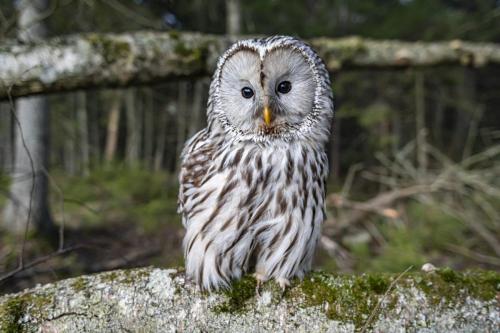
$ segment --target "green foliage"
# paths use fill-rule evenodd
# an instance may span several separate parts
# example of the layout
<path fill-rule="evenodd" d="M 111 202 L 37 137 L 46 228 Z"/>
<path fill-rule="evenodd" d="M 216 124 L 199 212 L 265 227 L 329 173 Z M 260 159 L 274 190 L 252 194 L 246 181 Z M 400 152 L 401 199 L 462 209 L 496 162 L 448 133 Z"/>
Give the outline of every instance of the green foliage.
<path fill-rule="evenodd" d="M 141 168 L 130 168 L 118 165 L 111 165 L 95 171 L 88 177 L 72 177 L 68 179 L 60 176 L 64 194 L 67 218 L 72 223 L 78 223 L 81 227 L 90 226 L 105 225 L 111 223 L 134 223 L 138 228 L 148 232 L 154 232 L 162 224 L 179 224 L 179 218 L 176 212 L 177 183 L 161 172 L 154 172 Z M 57 202 L 58 198 L 54 197 L 54 207 L 58 207 Z"/>
<path fill-rule="evenodd" d="M 416 40 L 428 40 L 462 38 L 472 40 L 498 40 L 500 36 L 500 28 L 498 24 L 498 4 L 495 0 L 469 1 L 421 0 L 417 1 L 343 0 L 319 0 L 306 2 L 298 0 L 260 0 L 241 2 L 242 32 L 249 34 L 283 34 L 298 35 L 303 37 L 359 35 L 376 38 L 390 38 Z M 158 29 L 166 28 L 163 15 L 173 14 L 177 22 L 173 27 L 185 30 L 215 33 L 224 33 L 226 29 L 225 24 L 226 9 L 224 0 L 206 1 L 114 1 L 81 1 L 76 9 L 71 2 L 62 2 L 48 20 L 49 27 L 54 35 L 78 32 L 127 31 L 149 28 Z M 3 6 L 7 16 L 12 10 L 11 6 Z M 66 20 L 72 16 L 74 20 Z"/>
<path fill-rule="evenodd" d="M 360 271 L 393 272 L 400 272 L 411 266 L 418 268 L 426 262 L 438 262 L 452 266 L 458 263 L 459 258 L 450 257 L 446 255 L 448 244 L 464 244 L 467 240 L 466 227 L 460 221 L 445 213 L 437 207 L 411 201 L 406 207 L 408 223 L 392 223 L 380 218 L 375 218 L 371 223 L 376 223 L 380 231 L 387 243 L 383 245 L 377 253 L 373 253 L 369 243 L 361 242 L 348 245 L 357 260 L 356 269 Z"/>
<path fill-rule="evenodd" d="M 386 236 L 388 240 L 388 244 L 382 247 L 380 255 L 373 259 L 369 264 L 372 270 L 382 272 L 382 271 L 393 272 L 400 271 L 412 266 L 417 268 L 424 264 L 427 260 L 425 252 L 423 250 L 421 243 L 424 240 L 413 234 L 414 230 L 400 229 L 393 227 L 386 230 Z"/>
<path fill-rule="evenodd" d="M 1 169 L 0 171 L 0 207 L 2 207 L 6 199 L 6 194 L 8 190 L 10 183 L 10 177 L 8 177 Z"/>

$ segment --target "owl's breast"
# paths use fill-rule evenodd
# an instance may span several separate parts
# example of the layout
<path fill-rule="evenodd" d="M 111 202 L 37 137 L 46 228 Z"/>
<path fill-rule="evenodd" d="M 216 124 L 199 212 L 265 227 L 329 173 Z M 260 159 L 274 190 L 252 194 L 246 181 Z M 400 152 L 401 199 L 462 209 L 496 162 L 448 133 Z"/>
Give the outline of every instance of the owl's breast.
<path fill-rule="evenodd" d="M 324 199 L 324 183 L 327 171 L 327 159 L 322 147 L 300 143 L 294 143 L 263 147 L 256 144 L 239 143 L 224 148 L 217 154 L 208 172 L 210 179 L 206 180 L 206 188 L 202 191 L 213 193 L 214 201 L 210 203 L 221 210 L 217 215 L 227 215 L 227 227 L 232 223 L 228 220 L 239 220 L 238 224 L 248 223 L 253 225 L 262 221 L 278 219 L 298 209 L 304 216 L 308 207 L 314 205 L 323 205 Z"/>
<path fill-rule="evenodd" d="M 189 188 L 186 197 L 184 219 L 186 228 L 185 247 L 186 255 L 195 249 L 202 254 L 208 248 L 217 249 L 221 259 L 228 253 L 235 258 L 248 258 L 249 249 L 270 247 L 280 249 L 277 243 L 279 239 L 286 239 L 291 244 L 306 244 L 311 240 L 316 239 L 320 225 L 324 219 L 324 184 L 326 177 L 327 163 L 326 156 L 321 147 L 296 143 L 266 147 L 245 143 L 222 146 L 212 155 L 212 159 L 199 186 Z M 283 253 L 289 252 L 286 242 L 281 244 Z"/>

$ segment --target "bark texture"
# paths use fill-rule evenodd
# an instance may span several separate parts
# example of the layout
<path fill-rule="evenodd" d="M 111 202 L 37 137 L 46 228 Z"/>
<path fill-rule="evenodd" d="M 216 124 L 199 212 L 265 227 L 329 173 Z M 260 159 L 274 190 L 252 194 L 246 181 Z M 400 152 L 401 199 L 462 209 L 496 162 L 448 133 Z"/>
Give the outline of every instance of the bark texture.
<path fill-rule="evenodd" d="M 48 232 L 53 227 L 48 204 L 48 182 L 47 175 L 48 165 L 50 122 L 50 111 L 46 96 L 31 96 L 16 100 L 15 105 L 16 120 L 15 129 L 14 165 L 11 177 L 13 181 L 9 190 L 9 200 L 4 211 L 4 220 L 1 227 L 14 234 L 23 234 L 29 223 L 39 232 Z M 44 38 L 46 34 L 46 29 L 40 17 L 48 4 L 46 0 L 24 0 L 19 2 L 18 35 L 19 39 L 27 43 L 38 41 Z"/>
<path fill-rule="evenodd" d="M 188 76 L 210 75 L 215 67 L 217 58 L 232 42 L 230 37 L 171 31 L 169 32 L 140 32 L 121 34 L 89 34 L 58 37 L 47 41 L 35 43 L 19 43 L 12 41 L 0 44 L 0 99 L 5 99 L 9 93 L 15 98 L 32 94 L 66 91 L 85 88 L 109 86 L 126 86 L 134 84 L 149 84 L 164 80 Z M 421 42 L 377 41 L 355 37 L 338 39 L 316 38 L 309 41 L 325 61 L 329 70 L 334 71 L 346 68 L 398 68 L 447 65 L 458 65 L 478 67 L 500 63 L 500 44 L 474 43 L 459 41 L 425 43 Z"/>
<path fill-rule="evenodd" d="M 335 276 L 323 273 L 312 273 L 301 282 L 295 282 L 282 297 L 278 288 L 273 282 L 264 285 L 258 297 L 255 293 L 255 279 L 248 277 L 235 283 L 229 291 L 211 294 L 201 293 L 186 279 L 182 272 L 174 269 L 143 268 L 138 269 L 115 271 L 74 278 L 42 286 L 17 294 L 0 297 L 0 331 L 19 332 L 260 332 L 351 332 L 359 331 L 390 332 L 490 332 L 498 330 L 500 319 L 498 300 L 499 274 L 494 272 L 480 272 L 458 273 L 448 269 L 402 276 L 379 274 L 355 276 Z"/>

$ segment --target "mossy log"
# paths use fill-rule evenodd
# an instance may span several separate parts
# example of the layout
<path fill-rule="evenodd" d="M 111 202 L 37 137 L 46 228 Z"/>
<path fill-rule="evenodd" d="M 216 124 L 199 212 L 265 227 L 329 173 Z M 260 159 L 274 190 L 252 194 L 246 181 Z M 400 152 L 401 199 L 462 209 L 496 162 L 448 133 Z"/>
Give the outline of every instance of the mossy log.
<path fill-rule="evenodd" d="M 169 31 L 171 32 L 139 32 L 119 34 L 87 34 L 59 37 L 32 44 L 25 44 L 13 41 L 7 41 L 0 45 L 0 99 L 6 99 L 9 95 L 14 98 L 33 94 L 59 92 L 110 86 L 126 86 L 136 84 L 152 84 L 160 81 L 179 78 L 210 75 L 214 69 L 217 57 L 233 42 L 229 37 L 194 33 Z M 474 43 L 459 41 L 425 43 L 421 42 L 381 41 L 352 37 L 339 39 L 317 38 L 308 40 L 325 61 L 329 70 L 334 71 L 347 68 L 398 68 L 449 65 L 480 67 L 493 64 L 500 65 L 500 45 L 488 43 Z"/>
<path fill-rule="evenodd" d="M 173 269 L 142 268 L 115 271 L 73 278 L 27 290 L 17 294 L 0 297 L 0 332 L 217 332 L 221 331 L 236 332 L 358 332 L 495 332 L 500 328 L 500 312 L 499 303 L 500 273 L 476 271 L 460 273 L 447 269 L 426 273 L 409 273 L 402 276 L 388 274 L 334 275 L 323 273 L 312 273 L 302 281 L 294 281 L 284 295 L 273 281 L 264 285 L 259 295 L 255 293 L 256 281 L 250 276 L 234 283 L 231 289 L 211 294 L 200 292 L 186 279 L 182 271 Z"/>

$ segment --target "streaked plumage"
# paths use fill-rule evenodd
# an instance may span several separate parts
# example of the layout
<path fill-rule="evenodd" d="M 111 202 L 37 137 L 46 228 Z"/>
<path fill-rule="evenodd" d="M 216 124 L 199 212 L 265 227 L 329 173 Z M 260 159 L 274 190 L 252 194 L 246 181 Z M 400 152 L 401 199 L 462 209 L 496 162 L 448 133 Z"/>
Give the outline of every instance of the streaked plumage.
<path fill-rule="evenodd" d="M 230 282 L 248 272 L 255 272 L 259 280 L 275 279 L 284 287 L 292 277 L 302 277 L 309 270 L 324 218 L 325 181 L 328 173 L 328 164 L 324 146 L 328 139 L 333 111 L 333 100 L 328 73 L 322 61 L 310 47 L 293 37 L 275 36 L 267 38 L 242 41 L 233 45 L 220 59 L 211 84 L 207 113 L 209 125 L 188 141 L 183 151 L 180 177 L 179 208 L 186 231 L 184 246 L 187 273 L 201 288 L 210 290 L 228 286 Z M 279 93 L 276 87 L 287 79 L 292 87 L 290 93 Z M 263 121 L 262 110 L 268 105 L 273 115 L 272 124 Z M 251 88 L 254 94 L 251 98 L 242 97 L 242 86 Z"/>

